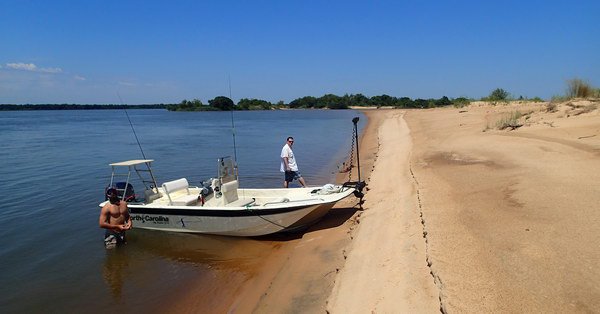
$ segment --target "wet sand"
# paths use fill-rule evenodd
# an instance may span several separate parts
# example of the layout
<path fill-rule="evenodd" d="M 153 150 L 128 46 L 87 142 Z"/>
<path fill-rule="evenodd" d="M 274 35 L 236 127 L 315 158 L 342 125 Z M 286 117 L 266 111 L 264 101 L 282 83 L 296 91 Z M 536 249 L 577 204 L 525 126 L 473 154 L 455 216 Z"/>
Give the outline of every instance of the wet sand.
<path fill-rule="evenodd" d="M 340 202 L 319 222 L 302 234 L 295 235 L 296 238 L 281 243 L 282 249 L 264 262 L 264 266 L 254 280 L 246 285 L 244 290 L 234 301 L 230 311 L 240 313 L 252 312 L 265 313 L 325 312 L 327 299 L 333 287 L 338 272 L 345 264 L 345 253 L 352 240 L 352 231 L 356 226 L 362 214 L 357 198 L 352 196 Z M 360 139 L 360 153 L 362 180 L 367 180 L 376 158 L 378 149 L 377 130 L 382 116 L 368 116 L 368 120 Z M 335 180 L 339 183 L 347 181 L 349 173 L 340 173 Z M 351 173 L 352 180 L 358 180 L 358 169 L 354 166 Z"/>
<path fill-rule="evenodd" d="M 185 286 L 186 294 L 171 295 L 159 312 L 179 313 L 183 312 L 218 313 L 229 312 L 233 313 L 268 312 L 325 312 L 326 302 L 335 281 L 336 273 L 343 267 L 345 260 L 344 252 L 352 240 L 351 234 L 361 214 L 357 198 L 352 196 L 340 202 L 321 220 L 303 233 L 274 235 L 233 241 L 228 241 L 231 253 L 221 261 L 216 261 L 211 267 L 226 269 L 222 272 L 217 269 L 214 278 L 197 278 L 196 282 Z M 377 131 L 380 115 L 359 123 L 367 123 L 360 137 L 360 152 L 362 179 L 366 179 L 372 168 L 378 150 Z M 339 173 L 336 178 L 337 183 L 347 182 L 349 173 Z M 358 175 L 356 166 L 351 172 L 352 180 L 357 180 Z M 255 251 L 258 246 L 262 251 L 249 254 L 245 251 Z M 239 271 L 231 271 L 235 268 L 243 268 Z"/>

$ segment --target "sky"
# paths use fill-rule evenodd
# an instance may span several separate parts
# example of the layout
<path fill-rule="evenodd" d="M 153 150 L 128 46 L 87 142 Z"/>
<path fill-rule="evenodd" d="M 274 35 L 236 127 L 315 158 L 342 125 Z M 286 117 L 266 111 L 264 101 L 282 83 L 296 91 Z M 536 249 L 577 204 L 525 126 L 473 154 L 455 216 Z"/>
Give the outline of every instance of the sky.
<path fill-rule="evenodd" d="M 581 78 L 595 87 L 600 87 L 600 1 L 511 1 L 309 1 L 151 1 L 104 0 L 100 1 L 34 1 L 0 0 L 0 104 L 32 104 L 65 103 L 92 104 L 139 104 L 178 103 L 185 99 L 199 99 L 205 103 L 218 96 L 230 96 L 236 102 L 243 97 L 286 102 L 305 96 L 360 94 L 370 97 L 385 94 L 398 97 L 422 98 L 461 97 L 479 98 L 489 95 L 493 89 L 502 88 L 514 96 L 550 98 L 565 93 L 567 79 Z"/>

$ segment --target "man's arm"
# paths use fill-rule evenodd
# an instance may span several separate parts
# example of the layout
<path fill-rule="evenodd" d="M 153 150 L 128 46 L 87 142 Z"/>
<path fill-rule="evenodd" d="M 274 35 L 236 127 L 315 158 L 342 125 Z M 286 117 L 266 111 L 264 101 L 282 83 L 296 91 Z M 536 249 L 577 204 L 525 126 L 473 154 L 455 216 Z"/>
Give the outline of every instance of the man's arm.
<path fill-rule="evenodd" d="M 123 213 L 125 221 L 125 228 L 128 230 L 132 228 L 132 222 L 128 209 L 127 204 L 125 201 L 121 201 L 121 204 L 124 208 Z"/>
<path fill-rule="evenodd" d="M 286 172 L 291 170 L 289 167 L 289 149 L 286 144 L 282 150 L 281 155 L 282 160 L 283 158 L 284 166 L 284 171 L 286 171 Z"/>
<path fill-rule="evenodd" d="M 287 173 L 287 171 L 291 171 L 290 167 L 289 169 L 289 164 L 288 157 L 283 157 L 284 163 L 284 169 Z"/>

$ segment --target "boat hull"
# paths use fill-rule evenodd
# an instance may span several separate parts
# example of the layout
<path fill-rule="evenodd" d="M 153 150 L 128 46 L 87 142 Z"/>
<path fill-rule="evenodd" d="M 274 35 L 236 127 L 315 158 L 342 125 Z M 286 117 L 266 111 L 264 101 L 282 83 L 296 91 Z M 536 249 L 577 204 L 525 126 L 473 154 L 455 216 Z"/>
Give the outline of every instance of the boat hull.
<path fill-rule="evenodd" d="M 251 209 L 247 208 L 220 210 L 215 209 L 189 208 L 154 208 L 146 206 L 129 205 L 130 213 L 134 228 L 179 232 L 197 233 L 234 236 L 258 236 L 301 229 L 314 223 L 328 213 L 336 202 L 318 204 L 264 209 Z"/>

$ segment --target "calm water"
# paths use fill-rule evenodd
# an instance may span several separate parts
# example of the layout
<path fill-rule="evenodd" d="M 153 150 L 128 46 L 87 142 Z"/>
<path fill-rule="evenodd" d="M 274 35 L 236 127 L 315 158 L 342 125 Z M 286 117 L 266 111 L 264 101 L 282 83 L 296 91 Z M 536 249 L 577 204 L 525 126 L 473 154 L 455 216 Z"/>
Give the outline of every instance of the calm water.
<path fill-rule="evenodd" d="M 135 230 L 128 234 L 128 246 L 107 252 L 103 246 L 103 231 L 98 228 L 99 202 L 103 200 L 103 188 L 109 183 L 111 162 L 142 158 L 124 110 L 106 111 L 62 111 L 0 112 L 0 192 L 3 202 L 0 218 L 0 312 L 81 312 L 89 310 L 159 311 L 174 295 L 188 293 L 192 283 L 207 283 L 197 293 L 224 295 L 232 293 L 228 287 L 247 280 L 262 258 L 278 245 L 272 241 L 169 233 Z M 266 111 L 234 113 L 237 152 L 241 187 L 280 187 L 282 183 L 278 157 L 286 136 L 295 136 L 294 149 L 301 172 L 309 185 L 321 185 L 331 181 L 337 165 L 348 154 L 352 131 L 351 119 L 361 113 L 354 111 Z M 129 110 L 129 114 L 147 158 L 155 159 L 153 164 L 158 183 L 184 177 L 193 185 L 216 175 L 216 158 L 234 155 L 230 112 L 213 112 L 181 113 L 162 110 Z M 203 306 L 211 308 L 210 297 Z M 138 193 L 144 189 L 140 186 L 135 186 Z"/>

